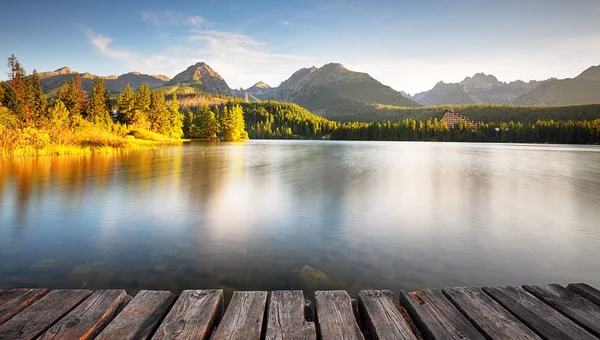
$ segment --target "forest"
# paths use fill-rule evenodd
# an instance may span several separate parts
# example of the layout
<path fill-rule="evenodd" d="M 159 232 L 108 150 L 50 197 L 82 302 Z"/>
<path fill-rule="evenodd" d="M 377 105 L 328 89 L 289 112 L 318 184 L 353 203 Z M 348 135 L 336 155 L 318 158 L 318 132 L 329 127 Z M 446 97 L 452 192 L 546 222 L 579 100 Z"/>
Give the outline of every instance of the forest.
<path fill-rule="evenodd" d="M 517 123 L 511 121 L 507 123 L 481 122 L 473 124 L 461 121 L 455 126 L 448 127 L 446 123 L 435 118 L 423 121 L 411 119 L 404 119 L 398 122 L 374 122 L 370 123 L 358 122 L 341 124 L 332 132 L 330 138 L 337 140 L 364 140 L 387 141 L 442 141 L 465 142 L 544 143 L 569 144 L 600 144 L 600 119 L 573 121 L 543 121 L 539 120 L 535 122 Z"/>
<path fill-rule="evenodd" d="M 372 106 L 368 112 L 357 117 L 348 116 L 340 120 L 347 122 L 358 121 L 400 121 L 404 119 L 411 119 L 424 121 L 438 117 L 447 109 L 458 112 L 474 121 L 478 121 L 498 123 L 511 121 L 525 123 L 534 123 L 539 120 L 544 121 L 592 120 L 600 118 L 600 104 L 577 105 L 567 106 L 523 106 L 492 104 L 479 104 L 457 105 L 452 104 L 439 106 L 417 107 L 399 107 L 377 104 Z"/>
<path fill-rule="evenodd" d="M 184 108 L 184 133 L 186 138 L 207 139 L 215 139 L 219 134 L 215 117 L 222 117 L 224 112 L 238 111 L 242 113 L 248 137 L 252 139 L 321 139 L 331 133 L 338 124 L 311 113 L 307 110 L 295 104 L 272 101 L 254 102 L 245 102 L 235 99 L 227 104 L 203 105 L 189 105 Z"/>

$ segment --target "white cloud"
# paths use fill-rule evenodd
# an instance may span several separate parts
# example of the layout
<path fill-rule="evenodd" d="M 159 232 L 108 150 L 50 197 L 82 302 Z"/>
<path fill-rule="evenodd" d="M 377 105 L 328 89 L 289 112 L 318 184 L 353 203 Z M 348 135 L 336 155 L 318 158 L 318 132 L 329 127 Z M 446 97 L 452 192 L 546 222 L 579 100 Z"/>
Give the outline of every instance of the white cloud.
<path fill-rule="evenodd" d="M 123 67 L 129 70 L 152 74 L 164 74 L 171 77 L 185 69 L 190 65 L 200 61 L 205 61 L 222 76 L 232 88 L 247 87 L 259 80 L 276 85 L 299 68 L 309 64 L 309 60 L 295 55 L 269 52 L 269 46 L 265 43 L 243 34 L 222 31 L 190 29 L 185 39 L 186 44 L 170 46 L 163 51 L 149 56 L 145 56 L 127 49 L 114 47 L 111 38 L 88 29 L 87 36 L 90 43 L 97 51 L 108 58 L 118 61 Z"/>
<path fill-rule="evenodd" d="M 287 26 L 292 26 L 288 21 L 285 21 L 281 22 L 282 25 Z"/>

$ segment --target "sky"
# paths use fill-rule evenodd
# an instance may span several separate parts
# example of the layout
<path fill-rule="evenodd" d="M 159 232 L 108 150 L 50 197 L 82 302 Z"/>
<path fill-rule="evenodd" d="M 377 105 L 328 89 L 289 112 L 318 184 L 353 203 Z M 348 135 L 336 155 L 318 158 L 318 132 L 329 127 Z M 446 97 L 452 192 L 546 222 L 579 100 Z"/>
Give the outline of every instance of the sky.
<path fill-rule="evenodd" d="M 26 70 L 51 71 L 67 65 L 73 70 L 101 75 L 116 75 L 134 71 L 150 74 L 162 74 L 172 77 L 196 62 L 205 61 L 226 80 L 231 88 L 248 87 L 261 80 L 275 87 L 301 67 L 320 66 L 330 62 L 339 62 L 351 70 L 366 72 L 384 84 L 412 94 L 432 88 L 438 81 L 457 82 L 478 72 L 495 75 L 501 81 L 538 80 L 575 77 L 588 67 L 600 64 L 600 0 L 452 0 L 360 1 L 314 0 L 292 1 L 278 0 L 231 1 L 211 0 L 199 1 L 77 1 L 7 1 L 0 6 L 0 56 L 7 57 L 14 53 Z M 0 79 L 6 79 L 6 70 L 0 75 Z"/>

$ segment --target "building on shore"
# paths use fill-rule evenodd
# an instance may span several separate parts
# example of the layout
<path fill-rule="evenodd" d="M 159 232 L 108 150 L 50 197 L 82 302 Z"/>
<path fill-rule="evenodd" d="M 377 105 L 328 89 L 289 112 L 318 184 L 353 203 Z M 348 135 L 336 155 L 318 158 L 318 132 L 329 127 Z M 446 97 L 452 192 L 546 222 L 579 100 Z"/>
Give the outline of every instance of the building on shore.
<path fill-rule="evenodd" d="M 473 129 L 477 128 L 477 124 L 473 121 L 466 117 L 462 115 L 457 113 L 450 109 L 446 109 L 442 115 L 441 121 L 444 121 L 450 129 L 454 128 L 456 126 L 461 122 L 468 125 Z"/>

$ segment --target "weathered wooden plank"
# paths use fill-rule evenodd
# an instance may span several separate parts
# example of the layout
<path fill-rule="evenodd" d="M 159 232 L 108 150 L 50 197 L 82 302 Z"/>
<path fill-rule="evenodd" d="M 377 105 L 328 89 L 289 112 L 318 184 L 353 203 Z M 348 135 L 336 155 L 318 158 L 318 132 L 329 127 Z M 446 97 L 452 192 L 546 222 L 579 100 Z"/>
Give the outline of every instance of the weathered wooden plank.
<path fill-rule="evenodd" d="M 161 324 L 152 339 L 176 339 L 180 340 L 189 339 L 207 339 L 214 327 L 219 321 L 223 314 L 223 290 L 185 290 L 179 297 L 167 316 Z"/>
<path fill-rule="evenodd" d="M 272 291 L 268 312 L 268 317 L 266 335 L 266 340 L 281 340 L 285 339 L 312 340 L 316 340 L 316 331 L 314 322 L 307 322 L 304 315 L 304 307 L 305 305 L 302 290 L 295 290 L 293 291 Z"/>
<path fill-rule="evenodd" d="M 4 292 L 0 297 L 0 325 L 1 325 L 25 308 L 48 293 L 48 289 L 13 289 Z"/>
<path fill-rule="evenodd" d="M 210 339 L 212 340 L 260 340 L 267 299 L 267 292 L 237 291 L 233 293 L 232 299 L 220 323 Z"/>
<path fill-rule="evenodd" d="M 400 301 L 421 331 L 424 336 L 429 339 L 486 339 L 444 295 L 440 290 L 432 289 L 428 289 L 409 293 L 400 292 Z"/>
<path fill-rule="evenodd" d="M 130 339 L 148 339 L 166 314 L 176 297 L 170 291 L 157 291 L 141 290 L 127 305 L 106 327 L 98 336 L 95 340 L 100 340 L 121 339 L 125 340 Z"/>
<path fill-rule="evenodd" d="M 54 290 L 49 293 L 33 304 L 19 313 L 2 325 L 0 327 L 0 339 L 32 339 L 37 337 L 53 325 L 57 321 L 64 316 L 92 293 L 90 290 Z"/>
<path fill-rule="evenodd" d="M 319 291 L 315 292 L 316 304 L 316 309 L 317 329 L 322 339 L 364 339 L 356 320 L 352 305 L 352 300 L 348 294 L 342 290 L 335 290 L 333 291 Z"/>
<path fill-rule="evenodd" d="M 76 339 L 91 339 L 101 331 L 113 318 L 121 306 L 128 301 L 128 294 L 123 290 L 101 290 L 95 292 L 42 335 L 41 339 L 59 339 L 63 340 Z"/>
<path fill-rule="evenodd" d="M 490 295 L 504 307 L 511 312 L 520 320 L 542 337 L 546 339 L 559 339 L 563 340 L 572 339 L 596 339 L 594 336 L 554 309 L 529 293 L 522 288 L 517 286 L 503 286 L 499 287 L 483 287 L 483 291 Z"/>
<path fill-rule="evenodd" d="M 361 318 L 361 322 L 367 333 L 373 338 L 382 340 L 387 339 L 418 339 L 418 338 L 411 326 L 411 322 L 405 310 L 394 300 L 393 293 L 388 291 L 372 290 L 364 290 L 359 292 L 358 299 L 358 307 Z"/>
<path fill-rule="evenodd" d="M 458 287 L 456 288 L 446 288 L 442 290 L 448 298 L 466 317 L 475 327 L 489 339 L 542 339 L 478 287 Z"/>
<path fill-rule="evenodd" d="M 547 285 L 523 285 L 524 289 L 554 308 L 596 336 L 600 336 L 600 307 L 589 301 L 583 297 L 575 293 L 568 290 L 557 284 L 551 284 Z"/>
<path fill-rule="evenodd" d="M 584 283 L 572 283 L 567 286 L 567 290 L 574 292 L 584 297 L 588 300 L 594 303 L 600 307 L 600 291 L 597 289 Z"/>
<path fill-rule="evenodd" d="M 318 324 L 318 328 L 321 339 L 359 340 L 365 340 L 361 332 L 356 321 L 352 308 L 352 302 L 350 297 L 345 290 L 336 290 L 334 291 L 315 291 L 316 307 L 316 315 Z"/>

